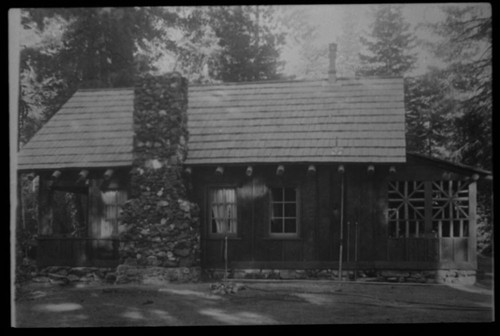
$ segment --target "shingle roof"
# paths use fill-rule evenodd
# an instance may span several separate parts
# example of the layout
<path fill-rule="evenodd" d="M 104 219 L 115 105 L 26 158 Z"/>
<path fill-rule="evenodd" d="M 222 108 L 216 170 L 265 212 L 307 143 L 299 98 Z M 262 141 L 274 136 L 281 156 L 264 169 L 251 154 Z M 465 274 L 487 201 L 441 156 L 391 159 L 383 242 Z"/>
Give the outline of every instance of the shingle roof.
<path fill-rule="evenodd" d="M 340 79 L 333 85 L 323 80 L 227 84 L 204 86 L 189 86 L 188 130 L 190 134 L 187 164 L 193 165 L 200 164 L 295 162 L 405 162 L 405 122 L 403 84 L 402 79 L 388 78 L 384 79 Z M 19 153 L 19 170 L 39 169 L 128 166 L 132 161 L 132 137 L 133 89 L 115 89 L 82 90 L 77 92 Z"/>
<path fill-rule="evenodd" d="M 18 156 L 18 166 L 20 170 L 41 169 L 79 168 L 128 166 L 132 164 L 133 119 L 133 101 L 134 97 L 132 89 L 99 89 L 97 90 L 81 90 L 75 93 L 63 106 L 36 134 L 22 149 Z"/>
<path fill-rule="evenodd" d="M 324 80 L 312 81 L 297 81 L 262 83 L 229 84 L 190 88 L 189 95 L 189 130 L 190 134 L 187 164 L 248 163 L 283 162 L 405 162 L 405 118 L 403 80 L 396 78 L 382 79 L 368 79 L 338 80 L 333 86 Z"/>

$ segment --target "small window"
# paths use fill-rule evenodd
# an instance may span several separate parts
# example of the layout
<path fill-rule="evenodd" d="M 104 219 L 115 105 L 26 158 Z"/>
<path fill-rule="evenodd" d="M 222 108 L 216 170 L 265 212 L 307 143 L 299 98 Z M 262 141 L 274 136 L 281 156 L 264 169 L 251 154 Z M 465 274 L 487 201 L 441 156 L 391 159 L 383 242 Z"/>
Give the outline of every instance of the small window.
<path fill-rule="evenodd" d="M 297 235 L 298 231 L 297 218 L 297 193 L 295 188 L 271 188 L 271 214 L 270 233 L 273 235 Z"/>
<path fill-rule="evenodd" d="M 103 211 L 101 219 L 101 224 L 99 227 L 98 238 L 108 238 L 117 236 L 118 232 L 118 219 L 121 206 L 125 203 L 127 196 L 124 191 L 113 190 L 109 190 L 101 193 L 101 199 L 103 203 Z"/>
<path fill-rule="evenodd" d="M 210 233 L 214 235 L 235 235 L 237 232 L 237 214 L 236 191 L 234 188 L 218 188 L 209 190 L 210 228 Z"/>
<path fill-rule="evenodd" d="M 414 238 L 423 236 L 424 233 L 425 219 L 424 213 L 425 209 L 425 199 L 424 182 L 414 181 L 391 181 L 388 186 L 388 209 L 389 229 L 388 233 L 390 238 Z"/>
<path fill-rule="evenodd" d="M 87 189 L 77 190 L 66 190 L 60 189 L 54 191 L 52 200 L 53 216 L 51 234 L 55 236 L 72 237 L 86 237 L 87 233 L 88 213 L 88 204 Z"/>

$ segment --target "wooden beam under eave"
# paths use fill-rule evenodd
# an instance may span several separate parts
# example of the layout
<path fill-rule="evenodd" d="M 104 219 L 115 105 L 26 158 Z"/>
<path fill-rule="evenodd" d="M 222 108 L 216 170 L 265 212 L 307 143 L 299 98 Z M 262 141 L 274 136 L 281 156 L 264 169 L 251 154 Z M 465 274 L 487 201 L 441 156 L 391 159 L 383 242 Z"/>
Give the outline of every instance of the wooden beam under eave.
<path fill-rule="evenodd" d="M 112 169 L 107 169 L 103 175 L 104 180 L 110 180 L 114 173 L 114 170 Z"/>
<path fill-rule="evenodd" d="M 224 168 L 222 166 L 218 166 L 215 171 L 215 175 L 220 176 L 222 176 L 224 173 Z"/>
<path fill-rule="evenodd" d="M 76 184 L 78 184 L 85 181 L 89 181 L 88 180 L 89 171 L 85 169 L 84 169 L 79 172 L 78 177 L 76 181 Z"/>
<path fill-rule="evenodd" d="M 283 176 L 285 169 L 283 165 L 279 165 L 277 168 L 276 173 L 277 176 Z"/>
<path fill-rule="evenodd" d="M 51 178 L 52 180 L 56 180 L 59 179 L 62 174 L 61 171 L 57 170 L 56 170 L 52 173 Z"/>
<path fill-rule="evenodd" d="M 374 165 L 370 165 L 367 167 L 367 171 L 368 175 L 373 175 L 375 171 L 375 169 Z"/>
<path fill-rule="evenodd" d="M 315 165 L 309 165 L 307 170 L 307 174 L 309 175 L 313 175 L 316 174 L 316 169 Z"/>
<path fill-rule="evenodd" d="M 253 174 L 253 168 L 252 166 L 248 166 L 245 173 L 246 173 L 246 176 L 251 177 Z"/>

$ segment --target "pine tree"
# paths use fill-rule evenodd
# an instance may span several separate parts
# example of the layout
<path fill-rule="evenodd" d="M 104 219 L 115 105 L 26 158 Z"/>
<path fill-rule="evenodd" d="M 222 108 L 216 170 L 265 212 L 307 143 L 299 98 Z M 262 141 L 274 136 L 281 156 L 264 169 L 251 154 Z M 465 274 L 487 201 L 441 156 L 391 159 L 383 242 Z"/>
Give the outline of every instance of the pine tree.
<path fill-rule="evenodd" d="M 282 64 L 279 60 L 280 52 L 280 47 L 284 42 L 284 35 L 271 30 L 268 19 L 272 16 L 273 9 L 269 7 L 262 7 L 258 6 L 250 7 L 237 6 L 239 7 L 222 7 L 210 8 L 209 13 L 211 26 L 219 40 L 219 45 L 222 49 L 214 67 L 210 69 L 214 77 L 223 81 L 231 82 L 280 79 L 280 68 Z"/>
<path fill-rule="evenodd" d="M 492 169 L 492 88 L 491 17 L 488 13 L 488 9 L 481 6 L 467 6 L 463 7 L 449 6 L 443 8 L 446 18 L 443 22 L 431 25 L 432 30 L 442 39 L 431 45 L 434 54 L 448 64 L 446 72 L 454 92 L 454 97 L 459 103 L 457 117 L 455 121 L 456 130 L 454 134 L 452 159 L 467 164 Z"/>
<path fill-rule="evenodd" d="M 360 53 L 361 68 L 357 73 L 361 76 L 403 76 L 409 72 L 414 66 L 417 57 L 410 51 L 414 46 L 415 37 L 409 31 L 409 25 L 403 18 L 400 6 L 392 5 L 379 5 L 375 13 L 375 21 L 372 26 L 371 36 L 361 37 L 362 44 L 366 47 L 368 54 Z"/>
<path fill-rule="evenodd" d="M 447 64 L 443 71 L 443 77 L 447 77 L 452 93 L 452 97 L 456 102 L 456 112 L 451 123 L 454 129 L 448 140 L 448 144 L 452 151 L 449 158 L 458 162 L 490 170 L 492 169 L 492 32 L 491 7 L 486 3 L 466 6 L 451 6 L 441 7 L 446 17 L 440 22 L 428 26 L 440 38 L 436 41 L 428 44 L 436 56 Z M 478 207 L 477 212 L 478 250 L 485 254 L 491 254 L 492 250 L 493 222 L 492 185 L 491 181 L 479 180 L 478 185 Z"/>
<path fill-rule="evenodd" d="M 45 121 L 49 119 L 74 92 L 79 87 L 120 87 L 132 85 L 134 76 L 139 70 L 152 70 L 150 57 L 144 57 L 151 41 L 163 39 L 164 30 L 159 23 L 175 24 L 176 15 L 159 8 L 124 8 L 41 8 L 23 9 L 22 14 L 22 23 L 24 28 L 40 38 L 39 43 L 27 45 L 21 50 L 21 85 L 19 123 L 20 142 L 25 143 Z M 51 36 L 57 33 L 57 38 Z"/>
<path fill-rule="evenodd" d="M 456 107 L 456 103 L 450 95 L 450 91 L 449 83 L 443 75 L 443 71 L 435 68 L 429 70 L 426 74 L 416 77 L 406 77 L 405 82 L 406 122 L 406 130 L 407 150 L 432 156 L 436 156 L 444 158 L 448 156 L 450 150 L 448 140 L 452 134 L 452 123 L 453 117 Z"/>

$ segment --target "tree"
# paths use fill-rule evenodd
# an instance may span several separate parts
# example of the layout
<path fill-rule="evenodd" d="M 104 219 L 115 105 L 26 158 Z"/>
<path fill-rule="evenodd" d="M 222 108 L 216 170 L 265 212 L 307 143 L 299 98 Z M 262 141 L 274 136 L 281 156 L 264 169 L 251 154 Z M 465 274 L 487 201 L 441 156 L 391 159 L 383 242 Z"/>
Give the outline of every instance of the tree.
<path fill-rule="evenodd" d="M 361 41 L 369 53 L 360 52 L 359 56 L 361 63 L 361 67 L 357 74 L 364 76 L 403 76 L 409 72 L 414 66 L 417 57 L 411 52 L 414 45 L 415 38 L 409 31 L 409 25 L 403 18 L 400 6 L 392 5 L 380 5 L 375 12 L 375 18 L 370 36 L 362 36 Z"/>
<path fill-rule="evenodd" d="M 274 11 L 272 7 L 250 6 L 239 6 L 237 7 L 216 7 L 208 9 L 209 23 L 219 41 L 222 51 L 218 56 L 214 65 L 210 70 L 214 78 L 224 81 L 234 82 L 279 79 L 281 64 L 279 60 L 280 52 L 280 47 L 284 42 L 283 34 L 273 32 L 269 20 L 272 16 Z"/>
<path fill-rule="evenodd" d="M 446 72 L 454 92 L 454 97 L 459 103 L 457 117 L 454 122 L 456 129 L 453 140 L 453 152 L 452 159 L 466 164 L 478 166 L 487 169 L 491 169 L 492 163 L 492 131 L 491 127 L 492 117 L 492 89 L 491 16 L 486 8 L 479 6 L 448 6 L 442 8 L 446 16 L 445 20 L 430 26 L 435 34 L 440 37 L 438 41 L 429 45 L 436 56 L 447 63 Z"/>
<path fill-rule="evenodd" d="M 169 42 L 164 38 L 165 28 L 176 23 L 176 14 L 160 8 L 124 8 L 36 8 L 23 10 L 22 23 L 25 31 L 32 31 L 34 36 L 38 36 L 40 42 L 33 44 L 26 44 L 21 51 L 21 85 L 19 122 L 20 130 L 20 143 L 25 143 L 45 121 L 49 119 L 74 92 L 79 87 L 116 87 L 133 85 L 133 78 L 138 71 L 153 70 L 152 64 L 154 60 L 147 52 L 154 40 L 163 40 L 164 44 Z"/>
<path fill-rule="evenodd" d="M 492 43 L 491 8 L 487 5 L 470 5 L 466 6 L 447 6 L 442 8 L 446 18 L 438 23 L 428 25 L 432 32 L 437 35 L 438 40 L 427 44 L 435 55 L 447 64 L 443 72 L 449 82 L 453 98 L 456 102 L 456 112 L 452 124 L 454 128 L 453 136 L 449 139 L 451 151 L 449 159 L 466 164 L 491 170 L 492 166 L 492 55 Z M 478 183 L 478 247 L 481 253 L 492 253 L 492 208 L 492 186 L 490 181 L 480 181 Z"/>
<path fill-rule="evenodd" d="M 318 26 L 314 24 L 314 20 L 311 15 L 311 8 L 307 6 L 280 6 L 276 8 L 277 14 L 275 17 L 275 21 L 278 25 L 285 38 L 285 44 L 283 52 L 287 57 L 284 71 L 290 74 L 292 78 L 307 79 L 316 79 L 325 77 L 328 66 L 328 45 L 324 44 L 318 45 L 317 42 L 319 38 Z"/>
<path fill-rule="evenodd" d="M 416 152 L 432 156 L 437 156 L 443 158 L 447 157 L 450 149 L 448 140 L 452 134 L 453 118 L 456 107 L 456 103 L 450 95 L 450 88 L 445 76 L 443 76 L 443 71 L 436 68 L 432 68 L 426 74 L 416 77 L 409 77 L 405 79 L 406 125 L 406 129 L 407 151 Z"/>

